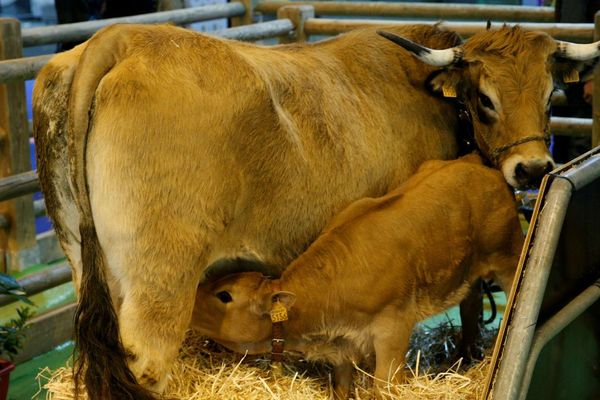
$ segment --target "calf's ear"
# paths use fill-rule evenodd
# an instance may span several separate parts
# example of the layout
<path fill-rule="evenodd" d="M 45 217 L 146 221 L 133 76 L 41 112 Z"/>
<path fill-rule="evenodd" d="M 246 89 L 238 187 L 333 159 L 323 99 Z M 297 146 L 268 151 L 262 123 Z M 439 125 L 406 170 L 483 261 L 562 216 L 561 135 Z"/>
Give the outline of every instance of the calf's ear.
<path fill-rule="evenodd" d="M 294 293 L 286 291 L 279 291 L 272 294 L 272 301 L 273 303 L 278 301 L 279 302 L 283 304 L 287 310 L 290 310 L 296 300 L 296 296 Z"/>

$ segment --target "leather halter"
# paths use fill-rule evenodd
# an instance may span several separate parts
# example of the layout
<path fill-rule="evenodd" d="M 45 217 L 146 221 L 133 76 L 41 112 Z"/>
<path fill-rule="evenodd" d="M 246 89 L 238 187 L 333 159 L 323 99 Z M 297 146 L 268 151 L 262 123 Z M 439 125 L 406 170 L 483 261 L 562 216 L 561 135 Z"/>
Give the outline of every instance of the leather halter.
<path fill-rule="evenodd" d="M 476 150 L 480 150 L 478 145 L 475 140 L 474 131 L 471 113 L 464 102 L 460 100 L 456 100 L 456 106 L 458 117 L 458 127 L 457 140 L 459 149 L 458 156 L 463 156 Z M 490 150 L 488 158 L 492 163 L 497 165 L 498 159 L 503 153 L 516 146 L 533 141 L 544 141 L 548 147 L 551 136 L 548 127 L 542 135 L 532 135 L 521 138 L 510 143 Z"/>
<path fill-rule="evenodd" d="M 496 148 L 491 151 L 489 157 L 493 163 L 497 163 L 499 156 L 511 148 L 519 145 L 533 141 L 544 141 L 547 147 L 550 137 L 549 132 L 542 135 L 533 135 L 524 137 L 505 145 Z"/>
<path fill-rule="evenodd" d="M 458 118 L 458 130 L 457 134 L 458 152 L 458 156 L 463 156 L 472 152 L 478 148 L 474 138 L 474 132 L 471 114 L 464 102 L 457 100 L 456 102 L 456 106 Z"/>
<path fill-rule="evenodd" d="M 282 362 L 285 344 L 285 340 L 283 337 L 283 323 L 288 320 L 287 309 L 281 303 L 278 298 L 274 298 L 270 313 L 272 324 L 272 339 L 271 362 Z M 273 292 L 281 292 L 281 282 L 278 280 L 272 280 L 272 286 Z"/>

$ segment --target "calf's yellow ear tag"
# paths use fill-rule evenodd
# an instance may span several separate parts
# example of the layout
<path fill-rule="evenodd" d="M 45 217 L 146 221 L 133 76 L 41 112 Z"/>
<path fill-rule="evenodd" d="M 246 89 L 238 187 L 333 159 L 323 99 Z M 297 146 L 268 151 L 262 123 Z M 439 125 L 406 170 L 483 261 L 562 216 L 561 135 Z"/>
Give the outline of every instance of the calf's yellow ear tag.
<path fill-rule="evenodd" d="M 447 83 L 444 83 L 443 87 L 442 85 L 442 92 L 444 97 L 455 98 L 457 97 L 457 94 L 455 88 L 451 85 Z"/>
<path fill-rule="evenodd" d="M 580 80 L 579 73 L 576 69 L 572 69 L 571 71 L 567 72 L 564 73 L 563 78 L 564 83 L 572 83 L 577 82 Z"/>
<path fill-rule="evenodd" d="M 286 321 L 288 320 L 288 316 L 286 307 L 281 303 L 281 302 L 277 301 L 272 304 L 272 308 L 270 312 L 271 320 L 273 322 L 281 322 Z"/>

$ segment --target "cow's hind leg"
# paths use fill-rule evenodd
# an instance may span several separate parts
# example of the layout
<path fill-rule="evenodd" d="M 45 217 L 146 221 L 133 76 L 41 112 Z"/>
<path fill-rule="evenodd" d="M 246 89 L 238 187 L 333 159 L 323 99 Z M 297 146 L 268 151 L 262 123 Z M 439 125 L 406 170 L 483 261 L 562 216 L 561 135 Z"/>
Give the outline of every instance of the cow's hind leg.
<path fill-rule="evenodd" d="M 116 254 L 112 252 L 108 264 L 120 281 L 121 291 L 121 305 L 118 317 L 122 342 L 129 358 L 128 365 L 139 383 L 146 388 L 159 393 L 164 390 L 170 370 L 174 362 L 190 321 L 199 277 L 199 257 L 193 257 L 191 249 L 184 251 L 175 243 L 165 240 L 160 243 L 155 243 L 153 248 L 143 247 L 144 238 L 138 238 L 131 246 L 123 246 Z"/>

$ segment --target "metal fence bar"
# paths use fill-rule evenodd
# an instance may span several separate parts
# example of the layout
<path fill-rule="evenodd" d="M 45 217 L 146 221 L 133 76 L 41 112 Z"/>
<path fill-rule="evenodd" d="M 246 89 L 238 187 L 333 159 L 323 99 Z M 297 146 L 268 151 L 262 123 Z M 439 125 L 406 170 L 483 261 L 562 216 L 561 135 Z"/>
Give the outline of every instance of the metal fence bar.
<path fill-rule="evenodd" d="M 582 118 L 554 117 L 552 117 L 550 126 L 551 134 L 559 136 L 590 136 L 592 131 L 592 119 Z"/>
<path fill-rule="evenodd" d="M 293 30 L 293 25 L 290 20 L 284 19 L 227 29 L 212 33 L 212 35 L 230 39 L 234 39 L 247 41 L 264 39 L 286 34 Z M 2 61 L 0 61 L 0 83 L 10 82 L 16 80 L 24 80 L 33 79 L 39 71 L 49 60 L 54 55 L 45 55 L 43 56 L 31 57 Z"/>
<path fill-rule="evenodd" d="M 506 368 L 499 371 L 493 391 L 493 398 L 510 399 L 515 399 L 518 393 L 536 326 L 536 322 L 556 249 L 572 191 L 572 186 L 564 179 L 555 179 L 546 196 L 546 201 L 539 219 L 540 228 L 532 246 L 520 292 L 527 294 L 527 302 L 520 301 L 520 306 L 514 310 L 513 319 L 515 323 L 511 328 L 511 335 L 508 336 L 502 356 L 504 360 L 512 360 L 511 364 L 505 361 Z"/>
<path fill-rule="evenodd" d="M 27 296 L 31 296 L 33 295 L 71 281 L 72 277 L 71 268 L 67 261 L 64 263 L 54 266 L 43 271 L 32 274 L 18 280 Z M 5 295 L 0 295 L 0 307 L 17 301 L 14 297 Z"/>
<path fill-rule="evenodd" d="M 33 79 L 41 69 L 54 55 L 54 54 L 47 55 L 0 61 L 0 83 L 5 83 L 20 80 L 24 80 Z"/>
<path fill-rule="evenodd" d="M 1 179 L 0 180 L 0 201 L 5 201 L 17 197 L 35 192 L 40 190 L 39 183 L 36 170 L 14 175 Z"/>
<path fill-rule="evenodd" d="M 554 7 L 546 7 L 512 6 L 488 5 L 462 4 L 399 3 L 381 2 L 352 2 L 292 1 L 269 1 L 258 3 L 254 10 L 267 14 L 275 14 L 280 7 L 285 6 L 305 5 L 314 6 L 316 15 L 339 15 L 393 17 L 428 18 L 437 19 L 450 19 L 485 20 L 489 19 L 503 22 L 509 21 L 549 22 L 554 21 Z"/>
<path fill-rule="evenodd" d="M 251 25 L 246 25 L 222 30 L 214 32 L 213 35 L 216 36 L 229 39 L 234 39 L 242 41 L 252 41 L 275 37 L 290 33 L 294 28 L 293 22 L 288 19 L 281 19 L 263 23 L 259 23 Z"/>
<path fill-rule="evenodd" d="M 335 35 L 359 28 L 382 26 L 402 26 L 416 24 L 432 24 L 432 21 L 414 21 L 354 19 L 334 19 L 317 18 L 307 20 L 304 26 L 305 30 L 308 35 Z M 593 42 L 593 35 L 594 25 L 588 23 L 584 24 L 556 23 L 521 23 L 520 26 L 528 30 L 534 30 L 546 32 L 556 39 L 577 42 Z M 486 22 L 456 22 L 450 21 L 441 23 L 443 27 L 455 31 L 462 36 L 467 37 L 486 29 Z"/>
<path fill-rule="evenodd" d="M 36 217 L 40 217 L 48 215 L 47 214 L 47 212 L 44 199 L 40 199 L 38 200 L 34 200 L 34 213 Z"/>
<path fill-rule="evenodd" d="M 533 339 L 531 348 L 520 390 L 519 399 L 525 400 L 527 395 L 536 364 L 540 354 L 546 344 L 555 337 L 593 304 L 600 299 L 600 281 L 598 281 L 586 289 L 559 311 L 539 328 L 536 332 Z"/>
<path fill-rule="evenodd" d="M 220 18 L 228 18 L 245 14 L 245 6 L 238 2 L 217 5 L 211 5 L 132 16 L 82 22 L 25 29 L 22 32 L 23 47 L 27 47 L 62 42 L 85 40 L 101 28 L 118 23 L 125 23 L 148 24 L 165 23 L 184 24 Z"/>

